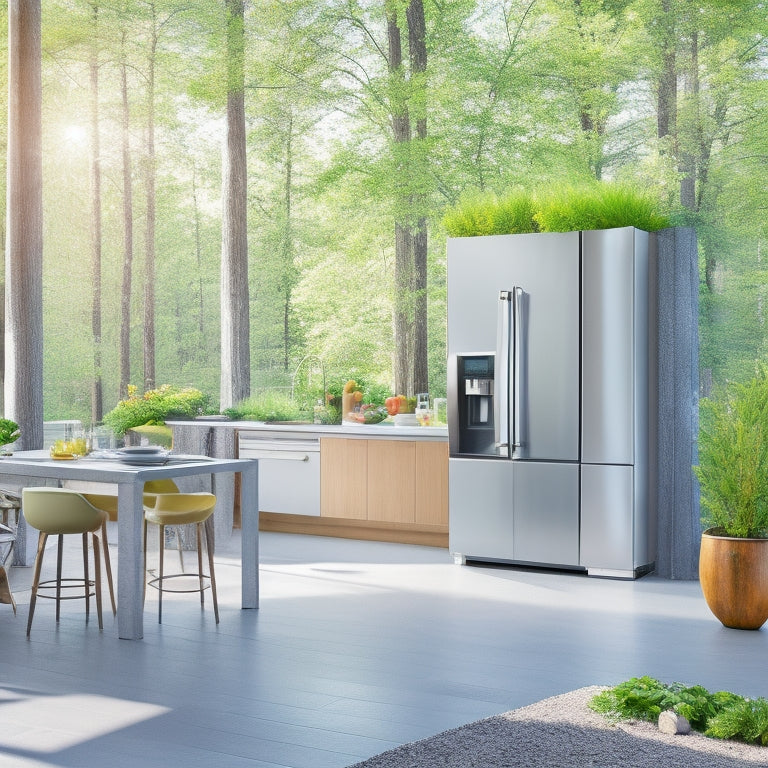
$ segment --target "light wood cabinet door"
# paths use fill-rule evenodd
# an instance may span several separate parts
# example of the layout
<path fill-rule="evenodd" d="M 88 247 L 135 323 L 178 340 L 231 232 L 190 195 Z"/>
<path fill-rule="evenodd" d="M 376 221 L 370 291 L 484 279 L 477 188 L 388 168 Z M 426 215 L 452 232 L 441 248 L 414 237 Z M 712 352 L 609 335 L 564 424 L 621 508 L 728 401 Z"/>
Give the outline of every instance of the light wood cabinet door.
<path fill-rule="evenodd" d="M 366 519 L 368 515 L 367 510 L 368 460 L 366 440 L 337 438 L 322 438 L 321 443 L 321 516 L 355 519 Z"/>
<path fill-rule="evenodd" d="M 433 442 L 426 441 L 415 443 L 415 522 L 423 524 L 448 526 L 448 444 L 443 442 Z"/>
<path fill-rule="evenodd" d="M 408 441 L 386 440 L 368 440 L 368 520 L 391 522 L 411 523 L 415 522 L 415 488 L 416 470 L 415 465 L 416 443 Z"/>

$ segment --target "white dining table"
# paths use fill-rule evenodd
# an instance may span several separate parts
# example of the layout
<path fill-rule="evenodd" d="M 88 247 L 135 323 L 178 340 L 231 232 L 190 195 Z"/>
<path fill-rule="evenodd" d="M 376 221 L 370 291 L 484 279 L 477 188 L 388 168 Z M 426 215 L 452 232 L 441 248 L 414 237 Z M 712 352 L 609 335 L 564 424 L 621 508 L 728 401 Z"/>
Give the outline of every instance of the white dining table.
<path fill-rule="evenodd" d="M 35 485 L 25 479 L 64 481 L 84 481 L 117 485 L 118 507 L 118 592 L 117 615 L 118 637 L 137 641 L 143 637 L 143 598 L 144 582 L 143 551 L 143 487 L 145 482 L 155 479 L 221 473 L 236 473 L 240 475 L 241 536 L 241 604 L 244 609 L 258 609 L 259 596 L 258 559 L 258 462 L 250 459 L 225 459 L 171 455 L 168 462 L 162 465 L 136 466 L 125 463 L 117 458 L 99 458 L 88 456 L 72 461 L 52 460 L 46 451 L 22 451 L 0 458 L 0 479 L 13 478 L 16 483 Z"/>

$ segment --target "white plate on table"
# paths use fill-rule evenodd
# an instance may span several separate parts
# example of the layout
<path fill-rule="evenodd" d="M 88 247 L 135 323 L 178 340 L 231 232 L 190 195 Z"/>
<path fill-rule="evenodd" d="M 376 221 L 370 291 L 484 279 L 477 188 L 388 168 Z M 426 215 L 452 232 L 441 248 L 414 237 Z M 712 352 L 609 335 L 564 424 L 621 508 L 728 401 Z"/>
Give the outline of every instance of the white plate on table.
<path fill-rule="evenodd" d="M 162 465 L 168 462 L 169 458 L 169 453 L 165 451 L 159 452 L 131 452 L 119 451 L 118 458 L 121 463 L 137 466 L 147 466 Z"/>
<path fill-rule="evenodd" d="M 167 455 L 168 451 L 164 448 L 160 446 L 133 446 L 118 449 L 117 453 L 121 455 L 130 456 L 144 456 L 156 454 L 162 454 Z"/>

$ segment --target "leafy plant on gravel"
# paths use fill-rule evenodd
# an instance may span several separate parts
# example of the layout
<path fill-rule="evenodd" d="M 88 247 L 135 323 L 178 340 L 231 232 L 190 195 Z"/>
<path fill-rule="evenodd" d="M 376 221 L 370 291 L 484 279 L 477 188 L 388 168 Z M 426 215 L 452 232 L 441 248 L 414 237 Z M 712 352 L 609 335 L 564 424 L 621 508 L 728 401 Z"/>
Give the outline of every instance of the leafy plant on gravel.
<path fill-rule="evenodd" d="M 725 691 L 712 693 L 701 686 L 685 686 L 679 683 L 666 684 L 647 676 L 626 681 L 595 696 L 589 704 L 590 708 L 612 719 L 635 719 L 655 722 L 662 711 L 672 710 L 686 718 L 694 729 L 714 738 L 735 740 L 768 746 L 768 700 L 762 698 L 750 699 Z"/>
<path fill-rule="evenodd" d="M 731 739 L 768 746 L 768 700 L 763 698 L 751 699 L 741 699 L 734 702 L 728 707 L 719 712 L 710 719 L 705 734 L 712 737 L 722 739 Z"/>

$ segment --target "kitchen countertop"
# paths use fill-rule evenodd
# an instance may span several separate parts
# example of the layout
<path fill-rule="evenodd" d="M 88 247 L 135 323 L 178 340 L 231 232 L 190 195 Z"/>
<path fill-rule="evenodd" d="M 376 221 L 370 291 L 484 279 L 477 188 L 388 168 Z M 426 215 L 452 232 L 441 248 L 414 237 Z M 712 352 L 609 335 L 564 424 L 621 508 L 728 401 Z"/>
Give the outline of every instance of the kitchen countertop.
<path fill-rule="evenodd" d="M 296 422 L 271 423 L 254 421 L 237 421 L 207 417 L 186 421 L 166 421 L 167 425 L 171 426 L 232 428 L 236 430 L 252 430 L 261 432 L 314 434 L 326 437 L 356 437 L 394 439 L 417 439 L 437 441 L 448 441 L 448 427 L 396 426 L 390 423 L 382 423 L 369 425 L 348 423 L 337 425 L 311 424 Z"/>

